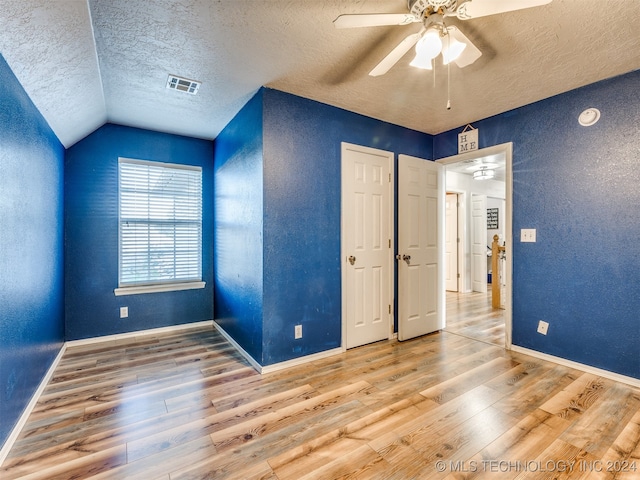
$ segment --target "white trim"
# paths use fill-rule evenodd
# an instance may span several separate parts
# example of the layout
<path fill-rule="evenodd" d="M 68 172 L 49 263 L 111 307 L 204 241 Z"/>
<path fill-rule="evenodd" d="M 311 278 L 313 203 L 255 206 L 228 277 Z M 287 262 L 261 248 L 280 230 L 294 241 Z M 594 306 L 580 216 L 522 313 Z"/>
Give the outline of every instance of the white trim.
<path fill-rule="evenodd" d="M 136 331 L 117 334 L 94 337 L 83 339 L 67 341 L 65 346 L 70 347 L 86 345 L 108 341 L 118 340 L 148 335 L 154 335 L 198 328 L 215 325 L 212 319 L 206 321 L 196 322 L 170 326 Z"/>
<path fill-rule="evenodd" d="M 0 468 L 10 451 L 36 404 L 50 380 L 62 357 L 68 347 L 93 344 L 108 341 L 147 335 L 158 334 L 204 327 L 213 325 L 213 320 L 197 322 L 172 326 L 104 336 L 64 342 L 56 357 L 53 361 L 25 409 L 0 450 Z"/>
<path fill-rule="evenodd" d="M 174 283 L 151 285 L 133 286 L 121 287 L 114 289 L 115 296 L 135 295 L 138 294 L 163 292 L 189 290 L 205 288 L 206 282 L 197 281 L 199 282 L 192 282 Z"/>
<path fill-rule="evenodd" d="M 396 171 L 395 167 L 397 158 L 394 152 L 390 152 L 391 156 L 389 162 L 389 170 L 390 178 L 388 194 L 389 194 L 389 228 L 390 246 L 388 262 L 389 262 L 389 300 L 390 304 L 389 327 L 389 333 L 388 340 L 397 339 L 397 332 L 394 331 L 396 322 L 395 313 L 395 307 L 396 303 L 395 294 L 395 286 L 396 282 L 395 273 L 395 257 L 394 253 L 396 249 L 395 239 L 396 235 L 396 206 L 395 202 L 396 194 L 395 188 L 396 182 Z"/>
<path fill-rule="evenodd" d="M 445 170 L 445 210 L 446 208 L 446 194 L 456 195 L 456 209 L 458 240 L 457 252 L 458 270 L 458 293 L 471 293 L 471 290 L 466 288 L 466 282 L 467 278 L 465 264 L 465 250 L 464 246 L 466 243 L 468 234 L 466 229 L 467 211 L 466 207 L 467 197 L 467 191 L 455 188 L 451 189 L 446 188 L 446 167 Z M 446 327 L 446 309 L 445 311 L 445 329 Z M 445 272 L 445 286 L 446 284 L 446 270 Z M 445 287 L 445 300 L 446 298 L 446 285 Z M 446 228 L 446 219 L 445 221 L 445 230 Z"/>
<path fill-rule="evenodd" d="M 513 290 L 513 244 L 512 233 L 513 211 L 513 173 L 512 169 L 513 157 L 513 142 L 508 142 L 473 151 L 436 160 L 436 162 L 445 165 L 462 161 L 501 153 L 505 155 L 506 178 L 505 179 L 505 204 L 507 214 L 505 218 L 505 242 L 507 257 L 505 269 L 505 348 L 510 349 L 512 345 L 512 312 Z"/>
<path fill-rule="evenodd" d="M 118 287 L 114 293 L 118 295 L 203 288 L 204 286 L 187 286 L 170 288 L 166 285 L 159 285 L 162 281 L 159 274 L 150 270 L 142 274 L 148 282 L 157 285 L 152 291 L 146 288 L 138 289 L 136 285 L 131 285 L 131 281 L 140 280 L 137 270 L 138 262 L 150 262 L 155 236 L 161 234 L 150 227 L 166 227 L 171 229 L 184 228 L 179 235 L 180 239 L 174 238 L 170 245 L 166 245 L 174 261 L 180 263 L 188 275 L 181 278 L 175 270 L 166 283 L 171 285 L 183 282 L 187 284 L 194 280 L 201 283 L 202 277 L 203 222 L 202 215 L 203 196 L 202 189 L 202 166 L 197 166 L 118 157 Z M 160 189 L 149 184 L 150 172 L 170 174 Z M 150 193 L 153 189 L 155 196 L 147 195 L 146 206 L 151 210 L 141 211 L 139 201 L 134 192 Z M 143 249 L 137 248 L 139 240 L 147 243 Z M 188 249 L 179 248 L 177 244 L 188 245 Z M 176 195 L 182 199 L 176 204 Z M 146 227 L 140 231 L 136 225 Z M 135 272 L 129 271 L 129 267 L 134 267 Z M 130 286 L 133 290 L 123 290 Z M 164 210 L 168 204 L 169 212 Z M 183 172 L 180 176 L 177 171 Z"/>
<path fill-rule="evenodd" d="M 237 350 L 240 355 L 244 357 L 257 372 L 261 374 L 271 373 L 296 366 L 302 365 L 309 362 L 329 357 L 335 355 L 344 353 L 344 350 L 340 347 L 296 358 L 282 362 L 265 366 L 263 366 L 258 362 L 235 341 L 220 325 L 213 321 L 214 328 Z"/>
<path fill-rule="evenodd" d="M 342 347 L 332 349 L 296 358 L 286 361 L 262 367 L 260 373 L 265 374 L 274 372 L 288 368 L 305 364 L 309 362 L 326 358 L 332 356 L 344 353 Z"/>
<path fill-rule="evenodd" d="M 218 324 L 214 320 L 213 326 L 240 354 L 242 356 L 249 362 L 254 369 L 260 373 L 262 373 L 262 366 L 247 352 Z"/>
<path fill-rule="evenodd" d="M 66 343 L 64 343 L 41 381 L 38 387 L 32 396 L 30 401 L 24 410 L 18 421 L 11 431 L 6 441 L 0 450 L 0 467 L 2 466 L 5 460 L 32 412 L 44 390 L 48 384 L 63 355 L 66 350 Z"/>
<path fill-rule="evenodd" d="M 524 354 L 561 365 L 581 370 L 590 373 L 615 381 L 628 384 L 634 387 L 640 388 L 640 379 L 619 374 L 606 370 L 572 361 L 561 357 L 558 357 L 543 353 L 538 351 L 515 345 L 511 345 L 511 350 L 515 352 Z"/>
<path fill-rule="evenodd" d="M 313 361 L 344 353 L 343 347 L 341 347 L 297 358 L 263 367 L 240 346 L 222 327 L 212 320 L 198 322 L 118 334 L 65 342 L 58 353 L 18 421 L 0 450 L 0 468 L 4 462 L 37 402 L 45 389 L 67 348 L 71 347 L 127 338 L 199 328 L 212 325 L 260 374 L 266 374 L 304 364 Z M 520 353 L 601 376 L 616 381 L 640 388 L 640 379 L 630 377 L 540 352 L 515 345 L 511 345 L 511 350 Z M 392 338 L 396 338 L 397 334 L 393 334 Z"/>
<path fill-rule="evenodd" d="M 154 166 L 168 168 L 179 169 L 202 172 L 202 167 L 193 165 L 181 164 L 172 163 L 152 160 L 137 159 L 125 157 L 118 157 L 118 163 L 139 164 L 137 165 Z"/>

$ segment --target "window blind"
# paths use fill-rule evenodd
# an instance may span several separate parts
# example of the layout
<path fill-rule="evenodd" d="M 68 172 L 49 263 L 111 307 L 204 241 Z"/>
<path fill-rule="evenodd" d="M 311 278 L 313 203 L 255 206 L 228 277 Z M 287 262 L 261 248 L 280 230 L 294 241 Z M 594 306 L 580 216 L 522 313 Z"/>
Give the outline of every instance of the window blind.
<path fill-rule="evenodd" d="M 196 167 L 119 158 L 119 287 L 200 281 L 202 274 L 202 168 Z"/>

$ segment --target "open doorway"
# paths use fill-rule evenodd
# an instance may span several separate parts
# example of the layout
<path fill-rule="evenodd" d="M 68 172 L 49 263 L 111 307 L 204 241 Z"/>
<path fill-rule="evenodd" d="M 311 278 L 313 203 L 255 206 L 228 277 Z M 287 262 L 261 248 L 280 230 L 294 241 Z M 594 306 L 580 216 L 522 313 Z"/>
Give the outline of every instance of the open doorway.
<path fill-rule="evenodd" d="M 445 167 L 447 202 L 445 222 L 455 222 L 455 226 L 446 224 L 445 230 L 450 238 L 446 242 L 445 266 L 447 291 L 445 314 L 447 331 L 508 348 L 511 346 L 511 272 L 512 170 L 512 143 L 508 143 L 439 160 Z M 491 246 L 494 235 L 498 235 L 498 242 L 505 248 L 497 271 L 493 272 Z M 492 303 L 492 282 L 501 282 L 501 308 L 493 308 Z M 487 217 L 491 219 L 487 225 Z"/>

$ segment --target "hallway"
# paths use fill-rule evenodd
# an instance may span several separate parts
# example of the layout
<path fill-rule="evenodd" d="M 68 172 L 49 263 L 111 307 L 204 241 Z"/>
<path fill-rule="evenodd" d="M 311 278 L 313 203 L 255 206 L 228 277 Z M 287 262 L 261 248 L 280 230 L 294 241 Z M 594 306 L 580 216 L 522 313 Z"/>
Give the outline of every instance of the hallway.
<path fill-rule="evenodd" d="M 444 331 L 464 336 L 476 340 L 503 347 L 505 346 L 505 311 L 501 309 L 493 309 L 491 305 L 491 289 L 486 293 L 473 292 L 469 293 L 446 292 L 446 327 Z"/>

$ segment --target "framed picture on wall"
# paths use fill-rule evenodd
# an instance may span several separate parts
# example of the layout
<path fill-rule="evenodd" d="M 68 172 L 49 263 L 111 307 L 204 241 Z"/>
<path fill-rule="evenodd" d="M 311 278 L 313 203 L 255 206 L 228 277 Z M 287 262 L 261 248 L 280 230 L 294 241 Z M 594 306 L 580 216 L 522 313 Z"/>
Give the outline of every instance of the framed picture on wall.
<path fill-rule="evenodd" d="M 498 229 L 499 227 L 499 209 L 497 208 L 487 208 L 487 229 Z"/>

